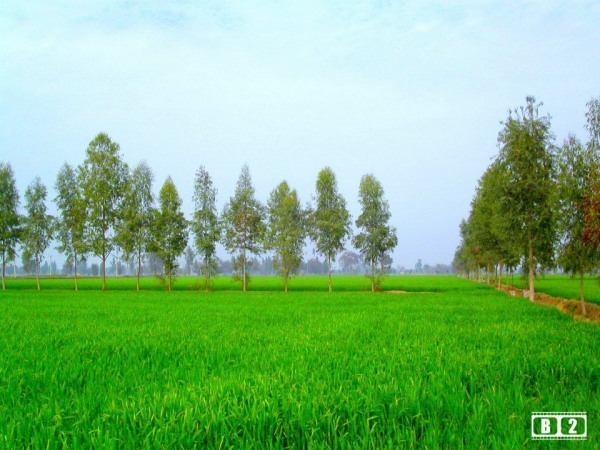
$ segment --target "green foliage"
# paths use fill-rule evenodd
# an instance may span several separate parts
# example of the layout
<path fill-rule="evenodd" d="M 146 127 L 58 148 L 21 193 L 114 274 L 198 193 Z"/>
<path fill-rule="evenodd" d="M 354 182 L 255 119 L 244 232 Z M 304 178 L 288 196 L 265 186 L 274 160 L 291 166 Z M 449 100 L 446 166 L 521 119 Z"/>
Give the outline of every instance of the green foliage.
<path fill-rule="evenodd" d="M 202 165 L 196 172 L 193 198 L 194 204 L 194 214 L 190 226 L 191 230 L 194 235 L 194 241 L 195 247 L 201 260 L 200 265 L 200 272 L 204 279 L 204 288 L 208 291 L 210 284 L 210 279 L 217 274 L 218 268 L 216 253 L 216 247 L 221 237 L 221 223 L 220 225 L 216 205 L 216 199 L 217 191 L 207 170 Z"/>
<path fill-rule="evenodd" d="M 19 197 L 12 168 L 9 163 L 0 162 L 0 255 L 2 259 L 2 287 L 5 291 L 5 270 L 7 261 L 14 259 L 16 256 L 16 247 L 20 238 L 19 217 L 18 213 Z"/>
<path fill-rule="evenodd" d="M 506 171 L 507 177 L 502 196 L 503 215 L 508 218 L 508 229 L 524 260 L 524 264 L 530 275 L 530 287 L 533 288 L 533 277 L 536 270 L 551 267 L 553 263 L 554 247 L 556 240 L 556 231 L 553 216 L 554 175 L 555 171 L 552 142 L 553 138 L 550 128 L 550 117 L 538 115 L 541 103 L 537 103 L 533 97 L 527 97 L 526 106 L 510 112 L 498 139 L 500 150 L 498 161 Z"/>
<path fill-rule="evenodd" d="M 531 411 L 587 411 L 589 419 L 600 415 L 599 377 L 597 351 L 600 341 L 599 327 L 575 321 L 550 308 L 541 307 L 453 277 L 403 277 L 405 281 L 435 294 L 388 295 L 365 293 L 237 293 L 91 292 L 7 292 L 0 303 L 0 412 L 0 435 L 6 448 L 342 448 L 480 448 L 501 449 L 530 447 Z M 598 429 L 590 425 L 586 448 L 598 448 Z"/>
<path fill-rule="evenodd" d="M 268 226 L 266 236 L 267 248 L 275 252 L 274 265 L 284 279 L 284 289 L 287 293 L 289 277 L 297 272 L 301 262 L 303 249 L 307 234 L 306 225 L 306 215 L 301 206 L 296 190 L 291 190 L 287 182 L 283 181 L 272 191 L 267 205 L 268 217 Z"/>
<path fill-rule="evenodd" d="M 36 280 L 39 272 L 39 268 L 45 251 L 48 247 L 53 236 L 53 218 L 46 213 L 47 210 L 45 202 L 47 194 L 47 190 L 38 176 L 33 181 L 27 188 L 25 194 L 25 203 L 26 215 L 24 219 L 22 237 L 23 255 L 23 259 L 32 263 L 36 276 Z M 37 286 L 40 290 L 39 280 Z"/>
<path fill-rule="evenodd" d="M 122 213 L 122 205 L 127 186 L 128 167 L 122 160 L 119 145 L 111 140 L 105 133 L 100 133 L 90 142 L 86 151 L 86 158 L 80 169 L 80 182 L 86 207 L 86 239 L 91 252 L 102 259 L 103 290 L 105 290 L 106 260 L 115 247 L 115 240 L 116 228 Z"/>
<path fill-rule="evenodd" d="M 336 177 L 331 168 L 327 167 L 319 172 L 316 183 L 316 207 L 310 217 L 309 236 L 315 244 L 316 252 L 327 259 L 329 270 L 330 291 L 332 290 L 331 283 L 331 265 L 335 261 L 337 254 L 344 250 L 345 241 L 350 235 L 351 218 L 346 206 L 346 201 L 338 191 Z"/>
<path fill-rule="evenodd" d="M 262 252 L 266 227 L 264 221 L 265 214 L 263 205 L 254 197 L 255 191 L 252 182 L 248 166 L 244 165 L 237 183 L 234 195 L 225 206 L 222 216 L 223 243 L 228 252 L 234 256 L 235 277 L 242 280 L 242 290 L 246 292 L 249 278 L 248 268 L 249 264 L 248 257 L 252 254 L 257 255 Z"/>
<path fill-rule="evenodd" d="M 82 189 L 78 181 L 76 172 L 69 164 L 65 163 L 61 168 L 57 176 L 55 187 L 57 194 L 54 200 L 57 206 L 59 213 L 56 223 L 56 237 L 58 241 L 57 250 L 65 255 L 66 259 L 66 263 L 72 265 L 74 274 L 75 290 L 78 290 L 77 279 L 77 266 L 79 262 L 85 261 L 87 250 L 85 241 L 84 228 L 86 220 Z"/>
<path fill-rule="evenodd" d="M 558 199 L 557 222 L 560 235 L 559 256 L 559 263 L 564 270 L 571 274 L 583 276 L 583 273 L 593 270 L 600 264 L 600 255 L 594 246 L 585 245 L 584 236 L 586 213 L 584 208 L 585 197 L 592 189 L 593 175 L 594 169 L 600 162 L 600 148 L 594 151 L 594 145 L 584 146 L 575 136 L 571 135 L 564 143 L 558 154 Z"/>
<path fill-rule="evenodd" d="M 135 261 L 137 266 L 137 277 L 139 281 L 142 260 L 150 248 L 152 239 L 151 228 L 153 212 L 154 197 L 152 193 L 152 186 L 154 178 L 152 171 L 145 162 L 141 162 L 132 172 L 125 187 L 125 193 L 117 226 L 117 233 L 115 237 L 115 242 L 123 251 L 125 260 Z"/>
<path fill-rule="evenodd" d="M 365 262 L 370 268 L 370 276 L 372 287 L 372 291 L 379 290 L 382 277 L 389 272 L 391 261 L 390 254 L 397 245 L 398 241 L 395 228 L 388 225 L 391 215 L 388 202 L 384 197 L 384 190 L 380 183 L 371 173 L 362 177 L 359 189 L 359 201 L 362 211 L 355 224 L 360 231 L 353 239 L 353 244 L 360 252 Z"/>
<path fill-rule="evenodd" d="M 168 177 L 162 187 L 159 194 L 159 209 L 154 212 L 154 218 L 152 224 L 152 249 L 157 255 L 163 263 L 163 272 L 165 285 L 168 291 L 172 289 L 173 281 L 178 265 L 177 259 L 184 251 L 187 245 L 187 222 L 181 209 L 182 202 L 179 196 L 175 185 L 170 177 Z"/>
<path fill-rule="evenodd" d="M 588 179 L 588 190 L 583 197 L 583 202 L 582 209 L 585 215 L 584 222 L 583 239 L 584 245 L 594 252 L 600 251 L 600 148 L 600 98 L 590 100 L 587 105 L 588 109 L 586 116 L 587 122 L 586 127 L 589 133 L 589 141 L 587 151 L 593 155 L 594 160 L 592 164 Z"/>

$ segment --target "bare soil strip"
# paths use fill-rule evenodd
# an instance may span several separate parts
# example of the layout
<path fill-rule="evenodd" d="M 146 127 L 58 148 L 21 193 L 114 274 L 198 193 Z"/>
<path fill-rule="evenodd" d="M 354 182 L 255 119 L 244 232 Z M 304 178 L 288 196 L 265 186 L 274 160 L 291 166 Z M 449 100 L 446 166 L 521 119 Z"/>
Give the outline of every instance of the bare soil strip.
<path fill-rule="evenodd" d="M 544 293 L 535 293 L 535 303 L 550 307 L 556 308 L 560 311 L 575 318 L 576 319 L 596 323 L 600 323 L 600 306 L 594 303 L 585 302 L 587 314 L 584 316 L 582 313 L 581 301 L 573 299 L 570 300 L 551 296 Z M 499 290 L 503 291 L 512 296 L 527 297 L 527 293 L 520 289 L 515 288 L 511 286 L 504 285 L 503 284 Z"/>

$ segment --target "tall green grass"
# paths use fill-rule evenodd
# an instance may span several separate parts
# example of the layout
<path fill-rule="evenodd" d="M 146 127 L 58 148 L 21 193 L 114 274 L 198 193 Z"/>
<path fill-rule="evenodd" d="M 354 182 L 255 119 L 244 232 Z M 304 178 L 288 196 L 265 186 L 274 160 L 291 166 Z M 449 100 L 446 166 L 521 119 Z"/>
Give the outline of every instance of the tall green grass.
<path fill-rule="evenodd" d="M 6 291 L 0 299 L 0 447 L 63 448 L 317 448 L 537 448 L 541 443 L 529 441 L 531 411 L 588 411 L 590 426 L 585 448 L 598 448 L 600 328 L 575 321 L 553 309 L 541 307 L 481 285 L 454 278 L 446 278 L 431 285 L 410 281 L 430 292 L 401 295 L 360 293 L 280 292 L 112 292 Z M 584 448 L 583 443 L 543 442 L 543 448 Z"/>

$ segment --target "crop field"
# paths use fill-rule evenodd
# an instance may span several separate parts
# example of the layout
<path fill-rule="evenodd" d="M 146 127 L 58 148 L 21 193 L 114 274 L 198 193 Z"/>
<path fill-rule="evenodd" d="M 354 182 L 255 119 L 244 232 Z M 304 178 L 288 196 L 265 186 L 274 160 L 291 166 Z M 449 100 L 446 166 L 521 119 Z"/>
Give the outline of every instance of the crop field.
<path fill-rule="evenodd" d="M 545 293 L 552 296 L 568 299 L 575 299 L 579 300 L 579 278 L 572 278 L 567 275 L 546 275 L 536 279 L 535 286 L 535 291 Z M 600 280 L 598 276 L 586 276 L 584 279 L 585 301 L 600 304 Z M 516 275 L 513 277 L 506 277 L 503 282 L 508 283 L 520 288 L 526 288 L 529 282 L 521 276 Z"/>
<path fill-rule="evenodd" d="M 449 276 L 389 276 L 383 280 L 382 290 L 401 290 L 409 292 L 414 291 L 421 292 L 425 291 L 432 292 L 464 289 L 464 284 L 460 279 Z M 299 276 L 290 278 L 289 291 L 319 291 L 326 292 L 328 288 L 328 280 L 326 276 Z M 334 276 L 332 282 L 334 291 L 343 292 L 371 291 L 370 281 L 364 276 Z M 251 279 L 249 291 L 283 291 L 283 285 L 281 277 L 271 276 L 258 276 Z M 74 282 L 72 278 L 57 277 L 55 278 L 44 278 L 40 280 L 42 290 L 74 290 Z M 213 278 L 211 290 L 222 291 L 241 291 L 241 283 L 228 276 L 221 276 Z M 107 277 L 107 290 L 136 290 L 136 279 L 133 277 Z M 8 278 L 6 278 L 7 290 L 36 290 L 36 278 L 30 277 Z M 177 277 L 173 289 L 181 291 L 198 290 L 203 290 L 202 280 L 197 277 Z M 101 290 L 101 278 L 84 277 L 78 279 L 78 286 L 80 290 Z M 142 290 L 165 291 L 156 277 L 142 277 L 140 281 Z"/>
<path fill-rule="evenodd" d="M 26 281 L 10 280 L 0 299 L 0 448 L 308 448 L 600 448 L 600 326 L 572 320 L 558 311 L 506 295 L 487 286 L 452 277 L 390 277 L 385 287 L 409 294 L 349 292 L 368 283 L 362 278 L 334 278 L 335 293 L 322 292 L 328 284 L 321 278 L 293 279 L 291 288 L 297 292 L 277 292 L 279 280 L 255 278 L 251 292 L 140 291 L 117 290 L 118 284 L 136 280 L 109 280 L 109 292 L 58 290 L 61 280 L 44 280 L 42 293 L 24 288 Z M 533 411 L 586 411 L 588 415 L 588 441 L 530 441 L 530 418 Z M 179 279 L 177 286 L 183 290 L 188 279 Z M 217 280 L 221 290 L 230 281 Z"/>

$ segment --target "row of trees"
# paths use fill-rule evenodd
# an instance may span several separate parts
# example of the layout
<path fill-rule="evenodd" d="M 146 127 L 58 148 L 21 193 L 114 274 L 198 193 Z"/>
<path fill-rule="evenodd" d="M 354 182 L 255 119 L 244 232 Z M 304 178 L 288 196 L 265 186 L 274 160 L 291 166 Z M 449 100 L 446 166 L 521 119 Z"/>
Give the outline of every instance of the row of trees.
<path fill-rule="evenodd" d="M 454 267 L 465 274 L 474 273 L 481 279 L 481 268 L 487 271 L 488 282 L 491 273 L 497 272 L 499 285 L 504 269 L 513 270 L 521 266 L 529 279 L 529 297 L 532 302 L 535 297 L 534 279 L 537 273 L 558 265 L 565 271 L 580 278 L 580 295 L 585 315 L 583 274 L 596 271 L 600 265 L 600 97 L 587 102 L 586 127 L 589 134 L 587 142 L 583 143 L 574 135 L 569 135 L 560 146 L 555 146 L 549 116 L 540 115 L 539 110 L 542 105 L 532 97 L 527 97 L 526 106 L 510 111 L 498 138 L 499 153 L 480 179 L 471 207 L 470 216 L 459 225 L 462 241 L 455 254 Z"/>
<path fill-rule="evenodd" d="M 389 225 L 390 215 L 389 206 L 380 183 L 371 173 L 362 177 L 359 189 L 359 201 L 363 210 L 355 222 L 359 232 L 351 237 L 351 218 L 344 198 L 338 191 L 335 173 L 328 167 L 319 172 L 316 183 L 315 207 L 303 207 L 295 190 L 284 180 L 271 193 L 266 206 L 257 200 L 248 167 L 244 165 L 233 195 L 219 215 L 216 206 L 217 191 L 207 170 L 201 166 L 196 173 L 193 198 L 194 210 L 191 220 L 186 219 L 181 209 L 182 202 L 172 178 L 168 177 L 159 192 L 157 207 L 152 191 L 153 173 L 144 161 L 131 170 L 121 157 L 119 145 L 101 132 L 89 144 L 84 162 L 76 168 L 64 163 L 58 174 L 55 185 L 58 217 L 49 216 L 46 205 L 47 191 L 38 176 L 25 191 L 25 215 L 18 214 L 19 198 L 13 173 L 9 163 L 0 163 L 0 255 L 2 259 L 2 285 L 4 290 L 6 263 L 16 258 L 17 246 L 21 245 L 24 258 L 34 266 L 39 290 L 39 269 L 44 253 L 54 238 L 58 243 L 57 248 L 73 268 L 75 290 L 77 290 L 77 267 L 91 255 L 101 258 L 102 291 L 106 289 L 106 261 L 117 249 L 122 252 L 124 259 L 137 266 L 137 288 L 144 258 L 150 253 L 156 254 L 162 262 L 162 279 L 167 289 L 171 289 L 179 258 L 187 248 L 189 231 L 199 259 L 205 289 L 209 289 L 211 277 L 217 273 L 217 244 L 221 243 L 234 259 L 234 275 L 241 281 L 243 291 L 247 290 L 251 258 L 268 251 L 274 254 L 274 265 L 283 279 L 286 292 L 289 278 L 298 271 L 307 237 L 313 241 L 317 253 L 327 260 L 330 292 L 332 264 L 350 239 L 370 269 L 369 275 L 374 292 L 391 264 L 390 254 L 397 244 L 396 230 Z"/>

